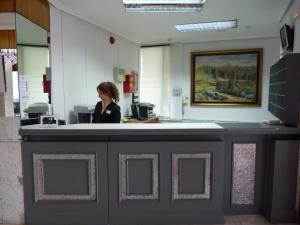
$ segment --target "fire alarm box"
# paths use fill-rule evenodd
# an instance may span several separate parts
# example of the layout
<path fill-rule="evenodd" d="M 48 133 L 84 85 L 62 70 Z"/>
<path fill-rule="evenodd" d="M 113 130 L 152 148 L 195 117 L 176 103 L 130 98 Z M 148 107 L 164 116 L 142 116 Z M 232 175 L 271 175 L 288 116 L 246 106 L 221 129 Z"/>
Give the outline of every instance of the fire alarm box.
<path fill-rule="evenodd" d="M 43 75 L 43 89 L 44 93 L 51 93 L 51 81 L 50 81 L 46 79 L 46 75 Z"/>
<path fill-rule="evenodd" d="M 124 93 L 134 93 L 135 91 L 135 77 L 133 75 L 129 74 L 128 74 L 126 75 L 125 76 L 125 81 L 123 83 L 123 89 Z"/>

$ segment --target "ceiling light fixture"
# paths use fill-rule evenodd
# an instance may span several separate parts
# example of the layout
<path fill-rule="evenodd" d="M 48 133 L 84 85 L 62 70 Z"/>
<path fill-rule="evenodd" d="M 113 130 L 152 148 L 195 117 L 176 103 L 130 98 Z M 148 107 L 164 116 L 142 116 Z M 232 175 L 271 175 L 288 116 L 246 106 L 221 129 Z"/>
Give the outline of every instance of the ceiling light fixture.
<path fill-rule="evenodd" d="M 123 2 L 127 12 L 199 12 L 202 8 L 206 0 L 123 0 Z"/>
<path fill-rule="evenodd" d="M 234 20 L 225 21 L 215 22 L 195 23 L 191 24 L 185 24 L 175 25 L 175 27 L 178 31 L 182 32 L 195 31 L 214 30 L 223 30 L 233 28 L 237 28 L 237 21 L 236 19 Z"/>
<path fill-rule="evenodd" d="M 207 1 L 205 0 L 123 0 L 123 3 L 126 4 L 203 4 Z"/>

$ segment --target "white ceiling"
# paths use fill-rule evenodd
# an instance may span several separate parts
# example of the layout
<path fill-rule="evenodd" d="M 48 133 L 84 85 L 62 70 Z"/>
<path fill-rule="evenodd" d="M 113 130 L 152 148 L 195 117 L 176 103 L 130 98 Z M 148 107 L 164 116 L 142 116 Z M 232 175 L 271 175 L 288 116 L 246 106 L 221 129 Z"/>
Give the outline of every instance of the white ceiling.
<path fill-rule="evenodd" d="M 279 36 L 280 20 L 291 0 L 208 0 L 200 13 L 126 13 L 121 0 L 48 0 L 58 8 L 119 35 L 140 44 L 156 44 L 174 42 L 193 42 L 244 39 L 258 37 L 275 37 Z M 173 26 L 177 24 L 216 21 L 229 20 L 238 18 L 238 28 L 224 31 L 179 32 Z"/>

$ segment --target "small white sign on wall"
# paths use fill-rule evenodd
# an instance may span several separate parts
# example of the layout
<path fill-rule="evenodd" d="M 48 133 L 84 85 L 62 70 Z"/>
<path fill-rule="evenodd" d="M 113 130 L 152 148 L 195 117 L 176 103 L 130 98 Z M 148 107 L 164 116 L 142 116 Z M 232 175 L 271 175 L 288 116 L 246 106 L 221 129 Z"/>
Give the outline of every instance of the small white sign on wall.
<path fill-rule="evenodd" d="M 28 83 L 28 81 L 27 76 L 23 75 L 20 75 L 19 78 L 19 89 L 20 97 L 20 101 L 25 101 L 29 100 Z"/>
<path fill-rule="evenodd" d="M 120 68 L 116 67 L 113 68 L 114 82 L 119 83 L 123 82 L 124 80 L 125 82 L 125 69 Z"/>
<path fill-rule="evenodd" d="M 4 93 L 6 91 L 5 74 L 4 58 L 3 55 L 0 55 L 0 93 Z"/>

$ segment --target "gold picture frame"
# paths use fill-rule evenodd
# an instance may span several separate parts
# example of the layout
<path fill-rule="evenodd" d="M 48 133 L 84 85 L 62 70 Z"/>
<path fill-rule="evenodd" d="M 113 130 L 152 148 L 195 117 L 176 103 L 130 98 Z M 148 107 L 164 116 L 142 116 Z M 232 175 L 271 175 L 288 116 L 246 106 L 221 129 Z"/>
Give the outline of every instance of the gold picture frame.
<path fill-rule="evenodd" d="M 191 52 L 191 105 L 194 106 L 210 105 L 217 106 L 252 106 L 257 107 L 261 106 L 261 93 L 262 77 L 263 55 L 263 48 L 256 48 L 254 49 L 220 50 L 218 51 Z"/>

